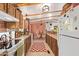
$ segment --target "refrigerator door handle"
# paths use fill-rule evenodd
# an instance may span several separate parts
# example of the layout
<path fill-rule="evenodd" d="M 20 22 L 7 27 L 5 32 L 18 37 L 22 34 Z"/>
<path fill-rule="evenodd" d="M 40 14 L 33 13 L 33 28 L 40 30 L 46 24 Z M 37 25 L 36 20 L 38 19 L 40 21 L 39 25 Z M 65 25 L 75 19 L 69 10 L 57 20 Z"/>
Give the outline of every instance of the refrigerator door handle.
<path fill-rule="evenodd" d="M 63 34 L 60 34 L 60 35 L 72 38 L 77 39 L 79 39 L 78 37 L 75 37 Z"/>

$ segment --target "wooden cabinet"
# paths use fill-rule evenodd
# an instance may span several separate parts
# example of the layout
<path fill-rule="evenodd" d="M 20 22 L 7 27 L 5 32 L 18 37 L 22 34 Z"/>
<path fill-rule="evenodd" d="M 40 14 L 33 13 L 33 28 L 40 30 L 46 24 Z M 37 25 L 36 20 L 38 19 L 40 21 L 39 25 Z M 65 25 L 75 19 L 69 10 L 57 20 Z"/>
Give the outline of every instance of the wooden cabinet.
<path fill-rule="evenodd" d="M 6 22 L 6 27 L 10 29 L 15 29 L 16 27 L 16 23 L 14 22 Z"/>
<path fill-rule="evenodd" d="M 0 9 L 1 11 L 5 11 L 5 4 L 4 3 L 0 3 Z"/>
<path fill-rule="evenodd" d="M 51 49 L 55 56 L 58 56 L 58 49 L 57 40 L 56 39 L 52 37 L 47 34 L 46 35 L 46 42 Z"/>
<path fill-rule="evenodd" d="M 51 38 L 51 49 L 55 55 L 56 56 L 58 56 L 58 49 L 57 40 L 53 38 Z"/>
<path fill-rule="evenodd" d="M 16 13 L 15 11 L 16 17 L 18 19 L 20 19 L 20 11 L 16 9 Z"/>
<path fill-rule="evenodd" d="M 22 56 L 23 55 L 23 51 L 24 49 L 23 44 L 22 46 L 18 48 L 16 52 L 17 54 L 17 56 Z"/>
<path fill-rule="evenodd" d="M 19 11 L 16 7 L 15 8 L 13 4 L 7 3 L 0 3 L 0 9 L 1 11 L 5 11 L 7 13 L 11 16 L 13 16 L 13 17 L 18 19 L 20 21 L 18 22 L 7 22 L 6 25 L 7 28 L 11 28 L 12 30 L 12 28 L 17 29 L 21 28 L 22 30 L 23 26 L 23 14 L 22 16 L 20 9 Z"/>
<path fill-rule="evenodd" d="M 19 22 L 16 23 L 20 26 L 17 26 L 22 29 L 23 27 L 23 14 L 22 16 L 21 11 L 16 9 L 16 18 L 19 19 Z"/>
<path fill-rule="evenodd" d="M 2 32 L 6 31 L 6 25 L 5 27 L 6 23 L 7 22 L 1 21 L 0 22 L 0 32 Z"/>
<path fill-rule="evenodd" d="M 13 29 L 17 29 L 21 28 L 22 30 L 23 26 L 23 14 L 22 16 L 20 9 L 19 11 L 16 7 L 15 8 L 13 4 L 7 3 L 0 3 L 0 10 L 10 15 L 10 16 L 14 16 L 13 17 L 18 19 L 20 21 L 18 22 L 6 22 L 6 28 Z"/>
<path fill-rule="evenodd" d="M 50 48 L 51 48 L 51 37 L 47 35 L 46 36 L 46 41 Z"/>
<path fill-rule="evenodd" d="M 31 45 L 31 34 L 26 40 L 25 38 L 24 45 L 25 45 L 24 48 L 25 48 L 24 51 L 24 55 L 26 55 L 26 54 L 29 49 Z"/>
<path fill-rule="evenodd" d="M 16 9 L 16 13 L 14 14 L 17 16 L 15 16 L 19 21 L 19 22 L 16 22 L 16 28 L 18 29 L 20 25 L 20 23 L 19 25 L 20 19 L 20 11 Z"/>
<path fill-rule="evenodd" d="M 8 14 L 14 17 L 15 17 L 15 13 L 16 9 L 12 4 L 8 4 Z"/>
<path fill-rule="evenodd" d="M 62 15 L 72 8 L 71 5 L 72 7 L 72 3 L 67 3 L 63 6 L 61 14 Z"/>
<path fill-rule="evenodd" d="M 24 15 L 20 14 L 20 18 L 19 21 L 20 19 L 19 24 L 20 24 L 19 28 L 23 28 L 23 16 Z"/>

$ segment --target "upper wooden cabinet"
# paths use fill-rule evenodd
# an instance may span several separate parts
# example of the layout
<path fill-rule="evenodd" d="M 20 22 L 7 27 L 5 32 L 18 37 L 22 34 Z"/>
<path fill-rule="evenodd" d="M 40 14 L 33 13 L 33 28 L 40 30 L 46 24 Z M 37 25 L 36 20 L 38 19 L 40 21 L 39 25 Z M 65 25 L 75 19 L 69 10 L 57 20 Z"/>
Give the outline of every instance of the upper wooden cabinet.
<path fill-rule="evenodd" d="M 22 15 L 20 10 L 16 9 L 16 18 L 19 19 L 19 23 L 16 24 L 19 24 L 19 28 L 23 28 L 23 15 Z"/>
<path fill-rule="evenodd" d="M 72 3 L 67 3 L 63 6 L 61 14 L 62 15 L 72 8 L 71 5 L 72 7 Z"/>
<path fill-rule="evenodd" d="M 6 7 L 7 4 L 5 3 L 0 3 L 0 10 L 6 12 L 7 8 Z"/>
<path fill-rule="evenodd" d="M 16 8 L 16 13 L 15 14 L 17 19 L 20 19 L 20 16 L 21 12 L 17 9 Z"/>
<path fill-rule="evenodd" d="M 72 9 L 78 6 L 79 4 L 79 3 L 67 3 L 63 6 L 61 14 L 62 15 L 67 12 L 71 9 Z"/>
<path fill-rule="evenodd" d="M 20 23 L 20 28 L 23 28 L 23 23 L 24 19 L 23 21 L 23 15 L 20 14 L 20 20 L 19 25 Z"/>
<path fill-rule="evenodd" d="M 7 8 L 8 6 L 8 14 L 10 14 L 10 15 L 15 17 L 15 13 L 16 9 L 12 4 L 8 4 Z"/>
<path fill-rule="evenodd" d="M 7 25 L 6 26 L 7 28 L 15 28 L 16 29 L 16 28 L 23 28 L 23 15 L 21 14 L 21 11 L 15 7 L 15 6 L 12 4 L 11 3 L 0 3 L 0 10 L 2 12 L 2 15 L 4 15 L 5 18 L 5 16 L 8 17 L 6 19 L 9 19 L 8 21 L 10 21 L 10 19 L 13 20 L 12 22 L 8 22 L 6 23 Z M 19 22 L 13 22 L 13 21 L 15 21 L 15 20 L 19 20 Z M 9 18 L 11 18 L 9 19 Z M 4 14 L 3 14 L 4 13 Z M 7 16 L 6 15 L 7 15 Z M 2 19 L 3 19 L 3 18 Z"/>

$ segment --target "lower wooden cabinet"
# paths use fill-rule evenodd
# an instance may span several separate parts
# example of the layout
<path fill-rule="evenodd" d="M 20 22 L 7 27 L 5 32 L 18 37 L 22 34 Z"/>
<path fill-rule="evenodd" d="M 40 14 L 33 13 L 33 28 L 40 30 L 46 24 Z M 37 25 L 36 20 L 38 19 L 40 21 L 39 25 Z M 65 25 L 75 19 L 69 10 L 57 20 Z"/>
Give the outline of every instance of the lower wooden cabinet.
<path fill-rule="evenodd" d="M 57 40 L 54 38 L 46 34 L 46 42 L 51 49 L 55 56 L 58 56 L 58 47 Z"/>
<path fill-rule="evenodd" d="M 18 48 L 16 52 L 17 52 L 17 56 L 22 56 L 23 55 L 23 51 L 24 49 L 23 44 L 22 46 Z"/>
<path fill-rule="evenodd" d="M 51 49 L 55 56 L 58 56 L 58 49 L 57 40 L 53 38 L 51 38 Z"/>
<path fill-rule="evenodd" d="M 26 55 L 31 45 L 31 36 L 29 36 L 26 40 L 25 38 L 24 45 L 24 55 Z"/>

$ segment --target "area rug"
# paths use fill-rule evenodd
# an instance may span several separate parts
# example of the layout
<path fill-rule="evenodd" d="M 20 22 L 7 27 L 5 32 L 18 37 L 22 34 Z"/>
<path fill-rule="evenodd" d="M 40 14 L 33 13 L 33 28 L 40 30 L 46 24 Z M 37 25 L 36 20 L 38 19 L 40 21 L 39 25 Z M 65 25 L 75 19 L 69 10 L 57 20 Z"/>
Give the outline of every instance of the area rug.
<path fill-rule="evenodd" d="M 30 49 L 30 52 L 47 52 L 47 50 L 45 46 L 44 42 L 34 42 Z"/>

